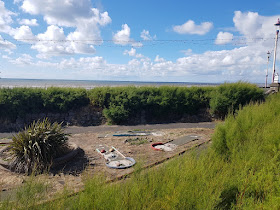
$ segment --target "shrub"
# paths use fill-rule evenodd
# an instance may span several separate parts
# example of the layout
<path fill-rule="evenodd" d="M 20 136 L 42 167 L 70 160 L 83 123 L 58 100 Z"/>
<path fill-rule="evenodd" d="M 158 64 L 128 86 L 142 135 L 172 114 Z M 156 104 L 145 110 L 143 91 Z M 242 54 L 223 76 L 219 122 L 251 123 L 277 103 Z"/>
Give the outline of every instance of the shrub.
<path fill-rule="evenodd" d="M 44 109 L 43 106 L 42 93 L 43 89 L 23 88 L 12 88 L 14 89 L 2 88 L 4 89 L 0 89 L 0 116 L 6 118 L 15 120 L 18 116 L 23 117 L 27 113 L 39 113 Z"/>
<path fill-rule="evenodd" d="M 48 119 L 43 119 L 45 120 L 34 122 L 26 129 L 13 136 L 11 146 L 11 150 L 15 157 L 15 159 L 11 165 L 12 168 L 16 171 L 29 173 L 36 170 L 36 171 L 40 172 L 47 169 L 51 166 L 53 159 L 62 155 L 66 151 L 67 147 L 68 134 L 64 134 L 61 124 L 55 123 L 51 124 Z"/>
<path fill-rule="evenodd" d="M 236 83 L 226 83 L 217 87 L 216 89 L 217 90 L 212 92 L 211 100 L 210 101 L 210 105 L 211 113 L 215 115 L 215 117 L 222 118 L 222 119 L 229 113 L 235 113 L 236 110 L 238 110 L 240 105 L 243 106 L 251 102 L 262 101 L 264 100 L 264 94 L 263 90 L 252 84 L 243 82 L 238 82 Z"/>
<path fill-rule="evenodd" d="M 109 121 L 109 123 L 116 124 L 120 124 L 124 123 L 127 119 L 129 115 L 129 111 L 127 111 L 124 107 L 124 105 L 111 105 L 109 109 L 104 108 L 103 112 L 105 116 Z"/>
<path fill-rule="evenodd" d="M 42 96 L 44 108 L 46 111 L 55 112 L 66 112 L 72 109 L 74 109 L 85 106 L 89 104 L 89 101 L 86 90 L 81 88 L 64 88 L 52 87 L 42 91 Z"/>

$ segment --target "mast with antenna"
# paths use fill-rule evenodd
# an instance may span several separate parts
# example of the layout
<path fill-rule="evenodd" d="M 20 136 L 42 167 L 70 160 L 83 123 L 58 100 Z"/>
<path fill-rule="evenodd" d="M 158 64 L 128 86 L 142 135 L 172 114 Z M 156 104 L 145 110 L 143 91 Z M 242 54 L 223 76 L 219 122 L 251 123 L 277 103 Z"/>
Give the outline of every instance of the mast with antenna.
<path fill-rule="evenodd" d="M 274 83 L 275 72 L 276 58 L 277 45 L 278 39 L 279 30 L 277 28 L 276 32 L 275 45 L 274 53 L 273 68 L 272 79 L 272 83 Z M 275 24 L 273 24 L 277 27 L 275 28 L 279 27 L 280 29 L 280 21 L 278 17 L 278 22 Z"/>

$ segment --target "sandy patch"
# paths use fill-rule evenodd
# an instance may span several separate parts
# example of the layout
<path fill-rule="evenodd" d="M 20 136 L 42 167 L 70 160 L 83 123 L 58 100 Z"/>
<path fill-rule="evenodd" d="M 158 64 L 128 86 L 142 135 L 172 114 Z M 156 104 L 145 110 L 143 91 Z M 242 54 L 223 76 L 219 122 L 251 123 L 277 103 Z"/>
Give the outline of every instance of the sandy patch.
<path fill-rule="evenodd" d="M 108 135 L 110 137 L 98 138 L 98 136 L 106 136 L 105 133 L 89 133 L 91 132 L 77 134 L 73 134 L 69 139 L 69 141 L 78 145 L 83 151 L 83 152 L 63 167 L 57 169 L 48 174 L 38 175 L 38 178 L 43 177 L 50 184 L 51 188 L 50 193 L 53 194 L 61 190 L 66 186 L 75 191 L 83 188 L 85 177 L 91 177 L 101 172 L 109 180 L 130 173 L 134 170 L 133 167 L 125 169 L 112 169 L 106 166 L 104 157 L 103 157 L 95 151 L 98 145 L 106 145 L 110 147 L 113 146 L 118 149 L 121 153 L 127 157 L 132 157 L 136 162 L 136 164 L 141 164 L 143 167 L 163 160 L 171 157 L 194 146 L 210 140 L 210 137 L 214 130 L 206 128 L 181 128 L 177 129 L 172 129 L 152 130 L 148 131 L 159 135 L 154 135 L 134 137 L 116 137 Z M 202 137 L 201 139 L 190 142 L 184 145 L 173 148 L 167 152 L 161 151 L 156 151 L 151 148 L 151 144 L 157 142 L 161 142 L 165 143 L 186 135 L 198 135 Z M 0 183 L 1 189 L 5 191 L 16 187 L 22 184 L 27 177 L 25 175 L 13 173 L 0 168 Z M 133 144 L 126 140 L 129 138 L 137 138 Z M 137 144 L 138 139 L 140 143 Z"/>

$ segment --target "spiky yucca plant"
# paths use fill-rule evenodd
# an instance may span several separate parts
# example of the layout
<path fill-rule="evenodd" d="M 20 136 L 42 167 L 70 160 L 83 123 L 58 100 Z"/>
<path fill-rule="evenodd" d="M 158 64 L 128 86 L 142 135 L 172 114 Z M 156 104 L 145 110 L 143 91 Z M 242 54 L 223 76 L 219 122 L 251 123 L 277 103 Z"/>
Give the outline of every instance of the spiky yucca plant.
<path fill-rule="evenodd" d="M 53 159 L 62 155 L 67 147 L 68 135 L 64 133 L 61 124 L 57 123 L 51 123 L 47 118 L 41 121 L 39 119 L 36 123 L 35 120 L 30 126 L 13 137 L 11 145 L 11 150 L 15 157 L 14 161 L 11 164 L 11 168 L 16 171 L 28 173 L 36 171 L 37 172 L 41 172 L 48 169 L 51 165 Z"/>

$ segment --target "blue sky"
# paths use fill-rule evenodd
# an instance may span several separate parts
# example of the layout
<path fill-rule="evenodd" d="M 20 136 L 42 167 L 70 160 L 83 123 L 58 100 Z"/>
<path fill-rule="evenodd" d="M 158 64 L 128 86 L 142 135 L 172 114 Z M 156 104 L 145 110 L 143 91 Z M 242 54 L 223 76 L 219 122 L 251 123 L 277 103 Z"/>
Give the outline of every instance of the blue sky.
<path fill-rule="evenodd" d="M 0 77 L 8 78 L 104 80 L 162 81 L 169 82 L 221 82 L 228 81 L 232 82 L 240 80 L 254 82 L 264 82 L 267 65 L 267 56 L 265 52 L 274 50 L 275 30 L 274 24 L 280 16 L 280 1 L 265 1 L 218 1 L 150 0 L 58 0 L 0 0 Z M 269 81 L 271 80 L 272 64 L 272 58 L 269 63 Z M 275 69 L 279 69 L 280 61 Z"/>

